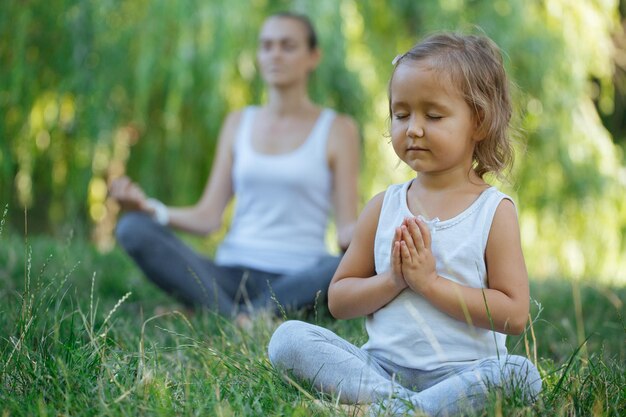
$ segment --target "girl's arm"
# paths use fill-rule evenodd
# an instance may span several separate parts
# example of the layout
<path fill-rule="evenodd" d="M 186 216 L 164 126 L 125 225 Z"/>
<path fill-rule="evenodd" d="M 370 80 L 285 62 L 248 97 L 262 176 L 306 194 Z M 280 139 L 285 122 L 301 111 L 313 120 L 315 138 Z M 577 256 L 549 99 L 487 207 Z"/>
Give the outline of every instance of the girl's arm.
<path fill-rule="evenodd" d="M 374 241 L 384 194 L 384 192 L 376 196 L 368 203 L 359 217 L 355 229 L 353 238 L 331 282 L 328 293 L 328 304 L 331 314 L 337 319 L 348 319 L 367 315 L 376 311 L 394 299 L 407 285 L 399 274 L 400 263 L 399 252 L 395 253 L 396 261 L 388 272 L 376 276 L 374 261 Z M 397 234 L 396 240 L 401 237 Z"/>
<path fill-rule="evenodd" d="M 434 259 L 430 250 L 431 241 L 428 227 L 421 221 L 414 219 L 406 220 L 401 229 L 403 241 L 396 243 L 401 250 L 402 268 L 403 276 L 409 286 L 427 299 L 437 308 L 455 318 L 475 326 L 509 334 L 520 334 L 525 328 L 529 311 L 529 292 L 528 277 L 521 247 L 519 227 L 516 213 L 513 203 L 506 199 L 501 202 L 496 211 L 489 235 L 486 251 L 486 259 L 488 278 L 488 288 L 480 289 L 467 287 L 437 275 L 434 266 Z"/>
<path fill-rule="evenodd" d="M 338 245 L 342 250 L 346 250 L 351 241 L 357 216 L 358 188 L 359 161 L 360 151 L 358 130 L 353 120 L 346 116 L 338 116 L 332 126 L 328 143 L 328 155 L 329 165 L 333 175 L 333 202 Z"/>

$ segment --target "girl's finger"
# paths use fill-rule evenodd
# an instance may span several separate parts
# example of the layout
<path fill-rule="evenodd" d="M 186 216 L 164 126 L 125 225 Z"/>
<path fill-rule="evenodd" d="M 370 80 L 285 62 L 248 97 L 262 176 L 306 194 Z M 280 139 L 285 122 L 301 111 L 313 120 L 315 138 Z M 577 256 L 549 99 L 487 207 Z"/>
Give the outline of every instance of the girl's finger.
<path fill-rule="evenodd" d="M 420 250 L 424 248 L 424 243 L 421 231 L 418 225 L 416 218 L 412 218 L 409 223 L 408 229 L 413 239 L 416 250 Z"/>
<path fill-rule="evenodd" d="M 401 245 L 399 241 L 397 241 L 393 243 L 392 250 L 392 257 L 391 261 L 392 265 L 392 270 L 397 273 L 397 272 L 401 271 L 401 264 L 400 245 Z"/>
<path fill-rule="evenodd" d="M 395 243 L 400 241 L 402 236 L 401 229 L 402 228 L 398 227 L 395 230 L 393 240 L 392 238 L 391 247 L 392 253 L 395 245 Z"/>
<path fill-rule="evenodd" d="M 416 225 L 419 229 L 423 244 L 425 248 L 430 249 L 432 241 L 430 231 L 426 223 L 421 219 L 416 219 Z"/>
<path fill-rule="evenodd" d="M 415 243 L 410 231 L 408 227 L 404 225 L 400 228 L 402 229 L 402 240 L 406 243 L 409 248 L 411 248 L 415 247 Z"/>
<path fill-rule="evenodd" d="M 400 249 L 402 260 L 405 262 L 410 263 L 412 258 L 411 253 L 405 241 L 404 240 L 400 242 Z"/>

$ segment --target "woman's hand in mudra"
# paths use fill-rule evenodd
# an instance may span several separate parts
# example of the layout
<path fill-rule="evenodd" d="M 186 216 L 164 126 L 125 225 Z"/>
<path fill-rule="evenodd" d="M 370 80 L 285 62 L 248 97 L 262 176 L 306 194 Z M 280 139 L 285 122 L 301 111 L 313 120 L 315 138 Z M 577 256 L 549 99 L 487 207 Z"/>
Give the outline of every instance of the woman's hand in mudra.
<path fill-rule="evenodd" d="M 135 183 L 130 180 L 126 175 L 115 179 L 109 184 L 109 196 L 116 200 L 120 205 L 123 210 L 148 211 L 147 198 L 143 190 Z"/>

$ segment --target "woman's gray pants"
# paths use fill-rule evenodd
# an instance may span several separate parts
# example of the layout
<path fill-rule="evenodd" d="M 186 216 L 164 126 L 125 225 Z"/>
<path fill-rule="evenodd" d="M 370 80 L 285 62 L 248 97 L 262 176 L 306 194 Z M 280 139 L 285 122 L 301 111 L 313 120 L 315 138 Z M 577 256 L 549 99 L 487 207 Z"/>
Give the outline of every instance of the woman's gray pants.
<path fill-rule="evenodd" d="M 151 281 L 186 305 L 192 307 L 202 306 L 226 316 L 232 316 L 241 311 L 250 312 L 256 309 L 297 309 L 311 306 L 316 302 L 324 302 L 329 284 L 341 258 L 330 255 L 320 258 L 312 268 L 294 274 L 284 275 L 240 267 L 229 267 L 216 265 L 212 260 L 197 253 L 179 239 L 169 228 L 159 225 L 148 215 L 138 212 L 128 212 L 117 222 L 116 237 L 118 242 Z"/>

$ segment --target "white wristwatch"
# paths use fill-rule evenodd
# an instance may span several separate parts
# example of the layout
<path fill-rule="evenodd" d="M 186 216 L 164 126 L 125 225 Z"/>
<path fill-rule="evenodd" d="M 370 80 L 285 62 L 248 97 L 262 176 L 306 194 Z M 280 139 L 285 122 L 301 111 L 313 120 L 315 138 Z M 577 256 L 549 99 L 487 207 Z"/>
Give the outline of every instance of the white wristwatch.
<path fill-rule="evenodd" d="M 147 205 L 155 211 L 152 216 L 155 221 L 159 224 L 163 226 L 167 226 L 169 222 L 169 211 L 167 207 L 160 201 L 156 199 L 150 198 L 147 201 Z"/>

